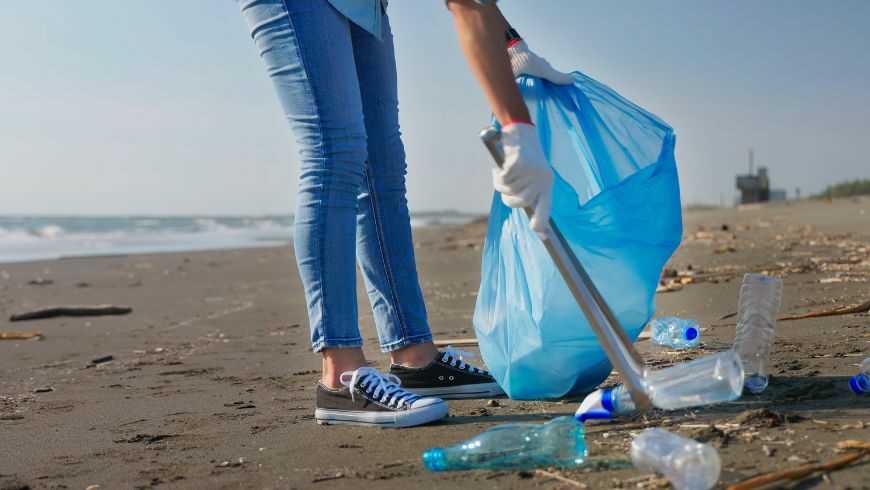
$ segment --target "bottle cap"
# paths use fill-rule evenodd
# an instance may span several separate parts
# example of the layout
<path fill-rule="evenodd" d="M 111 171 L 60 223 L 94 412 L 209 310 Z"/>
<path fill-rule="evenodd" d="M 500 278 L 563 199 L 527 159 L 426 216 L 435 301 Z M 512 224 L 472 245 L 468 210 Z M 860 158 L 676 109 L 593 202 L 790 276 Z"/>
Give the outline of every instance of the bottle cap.
<path fill-rule="evenodd" d="M 856 394 L 862 394 L 870 391 L 870 384 L 865 377 L 866 376 L 859 375 L 852 377 L 849 381 L 849 386 L 852 391 Z"/>
<path fill-rule="evenodd" d="M 687 340 L 693 340 L 698 337 L 698 331 L 696 328 L 692 327 L 687 327 L 684 333 L 686 341 Z"/>
<path fill-rule="evenodd" d="M 613 416 L 613 409 L 614 405 L 612 401 L 611 389 L 605 389 L 596 391 L 588 395 L 581 405 L 577 410 L 575 414 L 575 419 L 579 422 L 583 423 L 588 420 L 595 419 L 611 419 Z"/>

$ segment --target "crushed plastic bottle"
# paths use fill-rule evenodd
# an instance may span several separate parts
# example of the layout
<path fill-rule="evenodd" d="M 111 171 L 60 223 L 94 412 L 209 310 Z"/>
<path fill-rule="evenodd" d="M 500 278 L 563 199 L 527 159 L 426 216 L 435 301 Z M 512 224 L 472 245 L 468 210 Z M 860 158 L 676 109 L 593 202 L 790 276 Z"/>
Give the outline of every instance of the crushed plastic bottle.
<path fill-rule="evenodd" d="M 870 357 L 867 357 L 861 364 L 858 371 L 858 374 L 850 379 L 849 384 L 852 391 L 856 394 L 870 393 Z"/>
<path fill-rule="evenodd" d="M 745 374 L 745 390 L 755 394 L 761 393 L 768 386 L 769 368 L 769 353 L 774 334 L 774 328 L 780 307 L 783 283 L 779 277 L 750 273 L 744 276 L 739 298 L 736 334 L 734 348 L 743 361 Z"/>
<path fill-rule="evenodd" d="M 732 401 L 739 397 L 743 388 L 744 378 L 743 365 L 738 355 L 732 351 L 725 351 L 647 374 L 642 381 L 644 388 L 652 403 L 657 408 L 669 410 Z M 621 385 L 611 389 L 597 390 L 586 397 L 574 416 L 580 423 L 590 419 L 605 419 L 636 413 L 636 407 L 627 389 Z"/>
<path fill-rule="evenodd" d="M 697 321 L 689 319 L 682 319 L 674 317 L 654 318 L 650 323 L 651 340 L 653 344 L 678 349 L 684 349 L 697 347 L 700 342 L 700 326 Z"/>
<path fill-rule="evenodd" d="M 433 448 L 423 452 L 422 459 L 424 467 L 431 471 L 482 469 L 526 469 L 551 466 L 567 468 L 579 466 L 586 459 L 587 450 L 585 442 L 583 426 L 570 417 L 565 416 L 556 418 L 545 424 L 512 424 L 500 425 L 483 432 L 464 442 L 447 448 Z"/>
<path fill-rule="evenodd" d="M 707 490 L 713 487 L 719 479 L 721 467 L 720 459 L 715 449 L 708 445 L 678 436 L 662 429 L 652 428 L 643 431 L 631 442 L 630 455 L 633 464 L 640 471 L 661 473 L 678 490 Z"/>

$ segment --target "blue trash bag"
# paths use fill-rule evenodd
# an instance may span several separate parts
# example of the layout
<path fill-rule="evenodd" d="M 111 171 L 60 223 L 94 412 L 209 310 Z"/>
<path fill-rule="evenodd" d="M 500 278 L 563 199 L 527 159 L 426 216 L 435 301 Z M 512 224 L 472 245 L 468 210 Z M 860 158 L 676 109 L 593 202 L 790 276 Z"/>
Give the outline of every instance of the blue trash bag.
<path fill-rule="evenodd" d="M 674 156 L 675 137 L 671 127 L 602 84 L 576 71 L 573 85 L 558 85 L 532 77 L 520 76 L 517 81 L 555 176 L 552 217 L 630 338 L 634 341 L 655 311 L 653 298 L 663 266 L 680 242 L 682 228 L 678 178 Z M 504 206 L 497 192 L 493 199 L 483 253 L 482 278 L 473 319 L 481 352 L 487 367 L 512 399 L 556 398 L 591 391 L 607 377 L 613 367 L 538 236 L 529 229 L 525 212 Z"/>

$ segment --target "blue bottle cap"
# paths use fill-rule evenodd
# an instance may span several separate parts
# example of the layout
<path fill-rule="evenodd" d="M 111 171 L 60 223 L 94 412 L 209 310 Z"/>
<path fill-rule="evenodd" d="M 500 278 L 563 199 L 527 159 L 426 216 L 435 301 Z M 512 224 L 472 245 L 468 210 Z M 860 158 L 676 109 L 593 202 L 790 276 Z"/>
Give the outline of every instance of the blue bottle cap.
<path fill-rule="evenodd" d="M 603 408 L 607 411 L 609 415 L 612 414 L 615 408 L 614 400 L 612 398 L 612 389 L 606 389 L 602 391 L 601 398 L 601 403 Z"/>
<path fill-rule="evenodd" d="M 849 386 L 853 393 L 858 394 L 862 394 L 870 391 L 870 382 L 869 384 L 863 375 L 859 375 L 852 377 L 849 381 Z"/>
<path fill-rule="evenodd" d="M 690 327 L 685 330 L 685 336 L 686 340 L 693 340 L 698 337 L 698 331 L 695 327 Z"/>

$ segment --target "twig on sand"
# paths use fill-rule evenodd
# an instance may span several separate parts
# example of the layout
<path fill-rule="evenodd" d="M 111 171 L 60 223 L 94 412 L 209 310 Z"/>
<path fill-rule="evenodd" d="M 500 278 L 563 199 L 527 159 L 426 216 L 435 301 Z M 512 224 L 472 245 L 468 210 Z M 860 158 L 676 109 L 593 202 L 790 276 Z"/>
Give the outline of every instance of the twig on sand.
<path fill-rule="evenodd" d="M 41 332 L 29 332 L 11 331 L 9 332 L 0 332 L 0 340 L 21 340 L 30 339 L 41 340 L 42 336 Z"/>
<path fill-rule="evenodd" d="M 786 480 L 797 481 L 802 480 L 818 472 L 827 472 L 842 468 L 870 454 L 870 450 L 866 449 L 862 449 L 823 463 L 812 463 L 803 465 L 796 467 L 764 474 L 751 478 L 727 487 L 727 490 L 750 490 L 762 488 L 772 484 Z"/>
<path fill-rule="evenodd" d="M 436 347 L 445 347 L 449 345 L 458 346 L 474 346 L 478 345 L 478 340 L 475 338 L 464 338 L 460 339 L 451 339 L 435 340 L 434 343 Z"/>
<path fill-rule="evenodd" d="M 799 314 L 779 317 L 777 321 L 785 321 L 830 316 L 842 315 L 860 313 L 870 311 L 870 300 L 866 300 L 856 304 L 845 306 L 840 306 L 818 310 L 814 310 Z M 723 320 L 737 315 L 736 312 L 721 316 L 718 320 Z M 714 324 L 711 326 L 731 326 L 736 325 L 733 323 L 726 323 L 722 324 Z"/>
<path fill-rule="evenodd" d="M 589 487 L 585 484 L 577 481 L 552 472 L 540 469 L 535 470 L 535 474 L 548 478 L 554 479 L 567 484 L 574 487 L 579 488 L 586 489 Z"/>
<path fill-rule="evenodd" d="M 865 300 L 865 301 L 849 306 L 840 306 L 833 308 L 809 311 L 802 314 L 782 317 L 778 318 L 778 321 L 794 320 L 827 316 L 851 314 L 864 312 L 870 310 L 870 300 Z"/>
<path fill-rule="evenodd" d="M 50 318 L 62 316 L 71 316 L 75 317 L 90 316 L 119 315 L 124 315 L 132 312 L 132 308 L 126 306 L 108 305 L 73 305 L 71 306 L 51 306 L 16 314 L 11 315 L 10 321 L 20 321 Z"/>
<path fill-rule="evenodd" d="M 870 442 L 857 440 L 844 440 L 846 441 L 841 441 L 836 444 L 836 452 L 845 452 L 851 449 L 857 449 L 861 450 L 870 451 Z"/>

